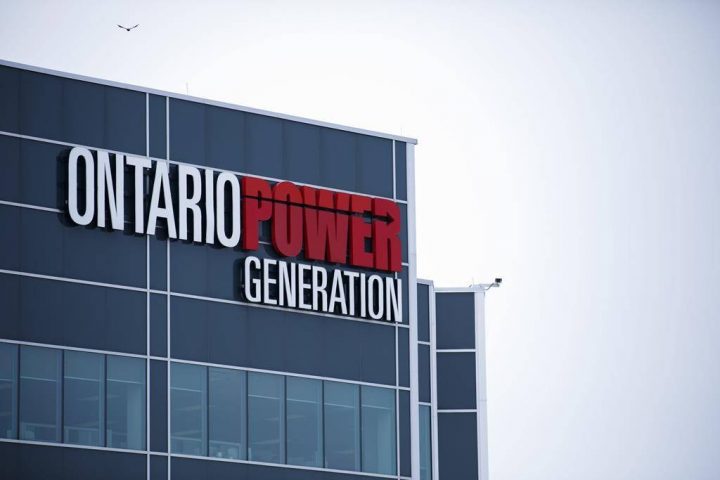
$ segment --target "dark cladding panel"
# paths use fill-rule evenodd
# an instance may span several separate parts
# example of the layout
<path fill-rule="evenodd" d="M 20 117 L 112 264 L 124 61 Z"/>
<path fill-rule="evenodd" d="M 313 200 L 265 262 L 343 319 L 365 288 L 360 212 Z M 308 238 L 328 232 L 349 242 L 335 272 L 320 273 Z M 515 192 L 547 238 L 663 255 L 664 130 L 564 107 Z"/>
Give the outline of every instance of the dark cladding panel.
<path fill-rule="evenodd" d="M 401 223 L 400 237 L 402 248 L 402 262 L 408 262 L 408 245 L 409 247 L 408 238 L 408 224 L 407 205 L 399 203 L 398 206 L 400 211 Z"/>
<path fill-rule="evenodd" d="M 167 379 L 167 363 L 163 361 L 150 360 L 150 399 L 149 403 L 150 409 L 150 450 L 157 452 L 167 452 L 167 439 L 168 435 L 167 428 L 168 417 L 167 412 L 167 403 L 168 405 L 167 393 L 168 386 Z"/>
<path fill-rule="evenodd" d="M 0 130 L 15 133 L 19 132 L 20 86 L 20 71 L 9 67 L 0 66 Z"/>
<path fill-rule="evenodd" d="M 262 115 L 246 114 L 244 131 L 245 141 L 244 149 L 245 163 L 245 172 L 251 175 L 257 175 L 275 178 L 285 178 L 283 151 L 283 121 L 277 118 Z"/>
<path fill-rule="evenodd" d="M 284 136 L 287 170 L 287 178 L 293 181 L 318 185 L 323 184 L 321 174 L 322 168 L 321 163 L 320 148 L 321 128 L 316 126 L 297 122 L 285 121 L 284 126 Z"/>
<path fill-rule="evenodd" d="M 474 293 L 446 293 L 436 292 L 436 317 L 437 349 L 474 349 L 475 328 Z"/>
<path fill-rule="evenodd" d="M 394 385 L 395 379 L 394 328 L 384 325 L 264 308 L 252 307 L 176 297 L 172 299 L 171 310 L 172 354 L 175 358 L 272 370 Z"/>
<path fill-rule="evenodd" d="M 358 179 L 357 186 L 359 191 L 372 195 L 393 198 L 393 177 L 392 140 L 364 135 L 357 135 L 358 161 L 357 165 L 358 171 Z"/>
<path fill-rule="evenodd" d="M 321 159 L 323 184 L 331 185 L 335 188 L 351 191 L 356 191 L 356 135 L 343 131 L 331 129 L 322 129 L 321 134 Z"/>
<path fill-rule="evenodd" d="M 438 399 L 438 409 L 476 409 L 476 378 L 475 357 L 474 353 L 437 353 L 437 377 Z"/>
<path fill-rule="evenodd" d="M 149 239 L 150 269 L 150 288 L 157 290 L 167 290 L 167 271 L 168 241 L 159 239 L 158 237 L 150 236 Z"/>
<path fill-rule="evenodd" d="M 64 214 L 0 205 L 0 217 L 4 231 L 2 235 L 4 252 L 0 255 L 0 268 L 17 269 L 27 272 L 139 287 L 145 287 L 145 240 L 141 237 L 115 232 L 66 225 Z"/>
<path fill-rule="evenodd" d="M 104 89 L 102 85 L 83 82 L 63 80 L 62 123 L 64 129 L 62 137 L 58 138 L 70 143 L 98 146 L 103 144 L 104 136 L 105 111 L 104 98 Z"/>
<path fill-rule="evenodd" d="M 149 99 L 149 153 L 151 157 L 165 159 L 167 152 L 167 120 L 166 109 L 167 97 L 150 94 Z"/>
<path fill-rule="evenodd" d="M 145 293 L 136 292 L 4 274 L 0 274 L 0 299 L 4 309 L 3 320 L 0 324 L 0 337 L 16 340 L 139 354 L 144 354 L 146 346 L 145 315 Z"/>
<path fill-rule="evenodd" d="M 170 119 L 169 126 L 170 150 L 169 158 L 174 161 L 185 162 L 200 165 L 207 165 L 205 154 L 205 109 L 204 104 L 171 98 L 169 106 L 169 115 Z"/>
<path fill-rule="evenodd" d="M 478 479 L 478 473 L 477 421 L 475 413 L 438 413 L 438 455 L 439 479 Z"/>
<path fill-rule="evenodd" d="M 417 307 L 418 329 L 418 340 L 427 342 L 431 341 L 430 340 L 429 316 L 430 318 L 429 303 L 430 288 L 428 284 L 418 283 L 417 286 Z"/>
<path fill-rule="evenodd" d="M 127 153 L 133 153 L 139 155 L 145 155 L 147 142 L 146 135 L 146 95 L 140 92 L 110 87 L 104 87 L 105 93 L 105 120 L 103 124 L 105 129 L 104 133 L 105 141 L 99 146 L 106 149 Z"/>
<path fill-rule="evenodd" d="M 236 171 L 242 171 L 244 163 L 243 158 L 244 129 L 245 125 L 245 114 L 239 111 L 213 106 L 206 106 L 205 118 L 206 122 L 206 157 L 207 165 L 214 168 Z"/>
<path fill-rule="evenodd" d="M 407 163 L 406 156 L 407 144 L 401 141 L 396 141 L 395 146 L 396 190 L 396 198 L 402 200 L 407 200 Z"/>
<path fill-rule="evenodd" d="M 5 136 L 0 135 L 0 164 L 3 174 L 0 178 L 0 199 L 37 206 L 52 208 L 64 209 L 66 200 L 67 154 L 69 147 L 48 143 Z"/>
<path fill-rule="evenodd" d="M 150 299 L 150 354 L 154 356 L 167 357 L 167 295 L 151 294 Z"/>
<path fill-rule="evenodd" d="M 171 290 L 174 292 L 191 294 L 231 300 L 238 299 L 235 289 L 239 282 L 238 276 L 241 253 L 229 248 L 218 248 L 214 246 L 205 244 L 193 244 L 179 241 L 175 241 L 170 243 L 170 258 Z"/>
<path fill-rule="evenodd" d="M 173 480 L 376 480 L 377 477 L 358 474 L 347 474 L 314 470 L 297 469 L 280 465 L 276 466 L 259 465 L 230 462 L 214 461 L 209 459 L 181 458 L 175 457 L 172 460 L 171 471 Z"/>
<path fill-rule="evenodd" d="M 400 475 L 410 477 L 411 475 L 411 440 L 410 411 L 410 392 L 402 390 L 399 393 L 399 413 L 400 469 Z"/>
<path fill-rule="evenodd" d="M 418 364 L 419 386 L 419 401 L 424 402 L 431 402 L 431 392 L 430 353 L 430 347 L 421 343 L 418 347 Z"/>
<path fill-rule="evenodd" d="M 87 82 L 27 71 L 21 72 L 20 104 L 20 133 L 33 136 L 139 155 L 145 155 L 145 115 L 146 109 L 144 93 Z"/>
<path fill-rule="evenodd" d="M 146 480 L 146 455 L 139 454 L 50 446 L 24 444 L 0 443 L 0 478 L 16 480 L 46 480 L 50 479 L 69 480 L 93 480 L 101 478 L 111 480 Z"/>
<path fill-rule="evenodd" d="M 150 460 L 150 480 L 167 480 L 168 476 L 168 456 L 151 455 Z"/>
<path fill-rule="evenodd" d="M 20 133 L 27 135 L 58 140 L 62 140 L 63 134 L 62 122 L 63 118 L 62 106 L 63 98 L 63 80 L 58 77 L 22 70 L 21 75 L 20 102 Z"/>
<path fill-rule="evenodd" d="M 409 351 L 409 329 L 405 328 L 398 328 L 398 362 L 399 386 L 410 387 L 410 370 L 409 366 L 410 364 Z"/>

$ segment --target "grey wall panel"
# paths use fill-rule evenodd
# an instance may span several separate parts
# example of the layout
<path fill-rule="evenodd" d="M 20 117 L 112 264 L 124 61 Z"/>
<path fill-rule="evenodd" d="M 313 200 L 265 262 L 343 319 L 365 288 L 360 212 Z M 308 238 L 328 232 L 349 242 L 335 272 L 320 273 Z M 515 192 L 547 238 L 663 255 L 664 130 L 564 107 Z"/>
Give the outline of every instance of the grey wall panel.
<path fill-rule="evenodd" d="M 437 373 L 438 409 L 476 409 L 476 393 L 475 358 L 474 353 L 437 353 Z"/>
<path fill-rule="evenodd" d="M 151 289 L 160 290 L 167 290 L 167 253 L 168 249 L 167 245 L 168 241 L 152 236 L 149 240 L 150 268 L 150 285 Z"/>
<path fill-rule="evenodd" d="M 167 129 L 166 106 L 167 97 L 156 95 L 149 95 L 149 153 L 151 157 L 158 158 L 166 158 L 167 152 Z"/>
<path fill-rule="evenodd" d="M 429 287 L 427 284 L 417 283 L 417 304 L 418 326 L 418 340 L 429 342 L 430 340 L 429 317 Z"/>
<path fill-rule="evenodd" d="M 151 355 L 156 356 L 163 357 L 167 356 L 167 296 L 156 294 L 150 294 L 150 351 Z"/>
<path fill-rule="evenodd" d="M 411 449 L 410 404 L 410 391 L 399 391 L 399 429 L 400 463 L 400 475 L 409 477 L 411 474 Z"/>
<path fill-rule="evenodd" d="M 66 226 L 63 214 L 0 205 L 0 222 L 4 231 L 1 238 L 3 252 L 0 256 L 0 268 L 57 276 L 139 287 L 145 287 L 145 242 L 142 238 L 117 232 L 109 232 L 99 229 Z"/>
<path fill-rule="evenodd" d="M 0 478 L 16 480 L 46 480 L 50 479 L 67 480 L 94 480 L 98 479 L 121 480 L 146 480 L 146 459 L 145 455 L 82 449 L 23 444 L 0 443 Z"/>
<path fill-rule="evenodd" d="M 403 200 L 407 200 L 407 162 L 406 153 L 407 147 L 406 143 L 399 141 L 395 141 L 395 154 L 396 176 L 396 198 Z"/>
<path fill-rule="evenodd" d="M 313 125 L 309 125 L 296 122 L 285 122 L 284 136 L 286 148 L 287 176 L 295 181 L 318 185 L 323 183 L 322 173 L 324 168 L 321 162 L 321 128 Z"/>
<path fill-rule="evenodd" d="M 139 354 L 144 354 L 146 349 L 145 312 L 145 293 L 4 274 L 0 274 L 0 302 L 4 307 L 3 320 L 0 324 L 0 336 L 10 339 Z"/>
<path fill-rule="evenodd" d="M 373 195 L 389 197 L 393 197 L 392 152 L 392 140 L 362 135 L 357 135 L 357 163 L 358 175 L 357 188 L 361 191 Z"/>
<path fill-rule="evenodd" d="M 168 480 L 168 456 L 151 455 L 150 462 L 150 480 Z"/>
<path fill-rule="evenodd" d="M 438 413 L 438 457 L 439 477 L 443 479 L 464 480 L 474 480 L 478 479 L 477 436 L 477 422 L 475 413 Z"/>
<path fill-rule="evenodd" d="M 398 328 L 398 362 L 399 386 L 410 387 L 410 374 L 409 333 L 409 329 L 405 328 Z"/>
<path fill-rule="evenodd" d="M 20 71 L 11 67 L 0 66 L 0 130 L 16 133 L 19 131 L 20 91 Z"/>
<path fill-rule="evenodd" d="M 437 349 L 453 349 L 474 348 L 475 328 L 474 297 L 474 293 L 450 293 L 436 292 L 436 317 Z"/>
<path fill-rule="evenodd" d="M 424 402 L 431 402 L 430 371 L 430 346 L 421 344 L 418 347 L 418 364 L 419 386 L 419 401 Z"/>
<path fill-rule="evenodd" d="M 315 375 L 393 385 L 395 381 L 394 329 L 386 326 L 331 317 L 317 316 L 285 311 L 174 297 L 171 306 L 172 357 L 198 361 Z"/>
<path fill-rule="evenodd" d="M 157 452 L 167 452 L 167 438 L 168 434 L 167 427 L 167 391 L 168 387 L 167 374 L 167 363 L 163 361 L 151 360 L 150 367 L 150 400 L 149 404 L 150 408 L 150 450 Z"/>
<path fill-rule="evenodd" d="M 20 133 L 33 136 L 135 154 L 144 155 L 146 142 L 145 133 L 145 94 L 133 91 L 27 71 L 21 71 L 20 104 Z"/>
<path fill-rule="evenodd" d="M 0 177 L 0 200 L 4 200 L 51 208 L 65 209 L 65 204 L 67 196 L 67 155 L 70 147 L 48 143 L 0 135 L 0 166 L 4 174 Z"/>
<path fill-rule="evenodd" d="M 280 465 L 276 466 L 257 465 L 229 462 L 223 462 L 206 459 L 172 458 L 172 480 L 369 480 L 378 478 L 364 475 L 287 468 Z"/>
<path fill-rule="evenodd" d="M 283 154 L 284 150 L 283 137 L 283 121 L 277 118 L 247 113 L 245 117 L 244 140 L 244 171 L 250 174 L 278 178 L 285 178 Z"/>

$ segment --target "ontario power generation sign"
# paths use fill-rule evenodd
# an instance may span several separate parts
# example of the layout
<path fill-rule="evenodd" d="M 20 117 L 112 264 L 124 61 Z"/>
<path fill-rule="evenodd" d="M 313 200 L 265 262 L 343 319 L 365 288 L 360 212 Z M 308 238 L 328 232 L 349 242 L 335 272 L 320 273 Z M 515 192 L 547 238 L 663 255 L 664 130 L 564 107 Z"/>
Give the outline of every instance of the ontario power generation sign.
<path fill-rule="evenodd" d="M 160 231 L 170 239 L 243 251 L 240 297 L 246 302 L 391 322 L 402 322 L 402 281 L 393 274 L 401 271 L 402 244 L 400 239 L 401 219 L 398 204 L 388 199 L 298 185 L 288 181 L 272 182 L 261 178 L 179 164 L 75 146 L 69 153 L 67 207 L 70 220 L 77 225 L 133 232 L 138 235 L 157 235 Z M 269 224 L 271 245 L 279 258 L 269 258 L 251 254 L 259 249 L 262 223 Z"/>

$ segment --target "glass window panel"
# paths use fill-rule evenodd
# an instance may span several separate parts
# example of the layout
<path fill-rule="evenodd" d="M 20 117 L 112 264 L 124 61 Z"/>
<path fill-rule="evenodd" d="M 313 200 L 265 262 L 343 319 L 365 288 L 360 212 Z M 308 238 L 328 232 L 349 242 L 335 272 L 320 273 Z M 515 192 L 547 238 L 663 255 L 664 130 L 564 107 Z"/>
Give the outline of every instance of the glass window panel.
<path fill-rule="evenodd" d="M 432 476 L 431 433 L 431 424 L 430 407 L 426 405 L 420 405 L 419 420 L 420 434 L 419 438 L 420 446 L 420 480 L 431 480 Z"/>
<path fill-rule="evenodd" d="M 396 471 L 396 456 L 397 452 L 396 439 L 396 417 L 395 412 L 396 402 L 394 390 L 383 388 L 362 386 L 362 471 L 367 472 L 394 475 Z"/>
<path fill-rule="evenodd" d="M 291 377 L 287 377 L 286 381 L 287 389 L 287 425 L 286 429 L 287 439 L 287 464 L 322 467 L 322 382 L 318 380 Z"/>
<path fill-rule="evenodd" d="M 6 438 L 13 439 L 17 438 L 17 399 L 18 349 L 17 345 L 4 343 L 0 343 L 0 438 Z"/>
<path fill-rule="evenodd" d="M 202 366 L 174 363 L 171 367 L 171 452 L 176 453 L 207 456 L 207 368 Z"/>
<path fill-rule="evenodd" d="M 22 346 L 20 362 L 20 439 L 50 442 L 61 442 L 60 424 L 61 412 L 61 363 L 62 351 L 56 349 Z"/>
<path fill-rule="evenodd" d="M 284 377 L 276 375 L 255 373 L 248 373 L 248 442 L 249 446 L 248 459 L 256 461 L 275 463 L 284 463 L 284 435 L 285 431 L 284 420 Z"/>
<path fill-rule="evenodd" d="M 335 469 L 360 471 L 360 432 L 359 389 L 357 385 L 334 382 L 324 382 L 324 399 L 325 467 Z"/>
<path fill-rule="evenodd" d="M 146 361 L 140 358 L 113 356 L 107 356 L 106 406 L 107 410 L 106 429 L 107 443 L 108 447 L 140 450 L 145 449 L 146 431 Z"/>
<path fill-rule="evenodd" d="M 242 371 L 216 368 L 209 368 L 209 455 L 213 457 L 235 459 L 246 459 L 245 434 L 246 402 L 246 373 Z"/>
<path fill-rule="evenodd" d="M 105 401 L 104 388 L 104 355 L 73 351 L 65 351 L 64 356 L 63 417 L 64 443 L 99 446 L 104 446 L 104 405 Z"/>

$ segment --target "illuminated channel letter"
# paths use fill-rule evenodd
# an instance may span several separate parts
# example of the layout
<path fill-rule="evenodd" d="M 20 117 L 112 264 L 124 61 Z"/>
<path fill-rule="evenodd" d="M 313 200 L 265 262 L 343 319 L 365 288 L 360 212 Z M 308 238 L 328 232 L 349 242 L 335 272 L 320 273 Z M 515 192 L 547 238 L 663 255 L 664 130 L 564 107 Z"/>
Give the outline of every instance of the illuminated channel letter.
<path fill-rule="evenodd" d="M 73 222 L 79 225 L 89 225 L 94 217 L 95 203 L 95 169 L 93 156 L 89 150 L 81 147 L 75 147 L 70 151 L 68 166 L 68 207 L 71 218 Z M 78 160 L 83 159 L 85 170 L 85 182 L 84 186 L 85 194 L 85 212 L 80 215 L 78 200 Z"/>
<path fill-rule="evenodd" d="M 115 154 L 115 178 L 113 182 L 110 160 L 110 154 L 105 151 L 98 151 L 97 168 L 97 200 L 98 204 L 97 217 L 97 226 L 104 228 L 106 225 L 106 211 L 105 202 L 107 196 L 111 225 L 114 230 L 124 230 L 124 156 L 121 154 Z"/>
<path fill-rule="evenodd" d="M 178 165 L 178 213 L 179 217 L 178 221 L 179 237 L 180 240 L 188 240 L 188 212 L 192 212 L 193 224 L 193 228 L 192 241 L 197 242 L 202 242 L 202 215 L 201 210 L 198 204 L 202 196 L 201 181 L 202 181 L 200 171 L 194 167 L 183 165 Z M 188 196 L 188 179 L 190 179 L 192 196 Z"/>
<path fill-rule="evenodd" d="M 217 200 L 216 211 L 217 237 L 220 243 L 224 246 L 230 248 L 236 247 L 240 240 L 241 231 L 240 204 L 240 184 L 237 177 L 233 174 L 228 172 L 223 172 L 218 175 L 217 182 Z M 228 237 L 225 225 L 225 215 L 226 203 L 225 196 L 227 183 L 230 187 L 230 204 L 231 232 Z"/>

